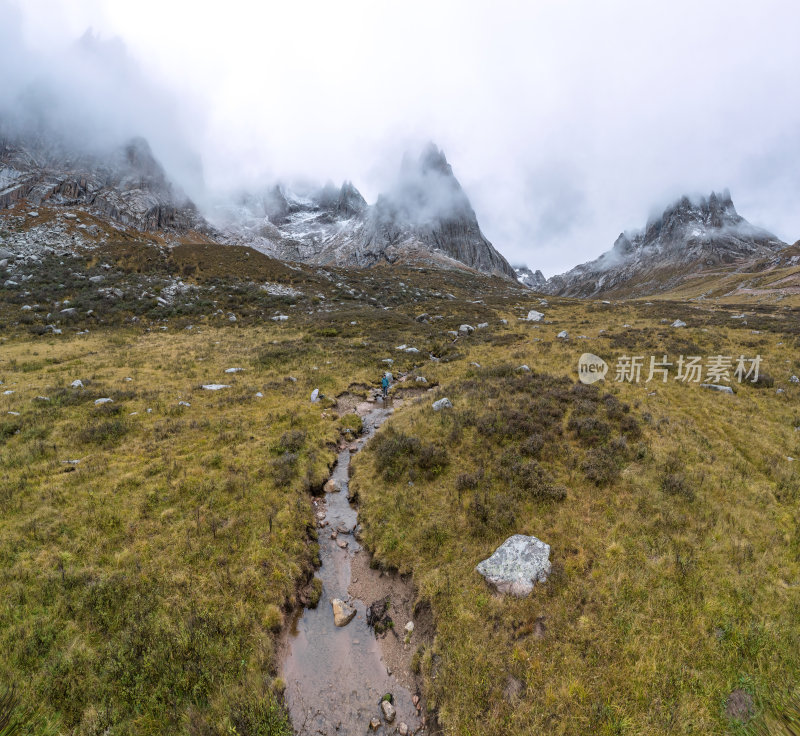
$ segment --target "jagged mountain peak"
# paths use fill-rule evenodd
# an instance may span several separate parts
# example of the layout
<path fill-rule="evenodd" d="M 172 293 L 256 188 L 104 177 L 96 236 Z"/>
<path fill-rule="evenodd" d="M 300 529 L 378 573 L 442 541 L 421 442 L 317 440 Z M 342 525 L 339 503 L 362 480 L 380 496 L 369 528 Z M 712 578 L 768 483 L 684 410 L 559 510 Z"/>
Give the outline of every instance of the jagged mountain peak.
<path fill-rule="evenodd" d="M 394 182 L 370 207 L 351 181 L 345 181 L 339 190 L 330 182 L 321 187 L 307 187 L 299 194 L 282 185 L 276 185 L 261 198 L 263 212 L 249 196 L 245 208 L 228 208 L 226 228 L 230 242 L 247 242 L 278 258 L 344 266 L 364 266 L 408 260 L 433 263 L 448 267 L 465 267 L 514 279 L 514 271 L 481 232 L 475 213 L 444 154 L 435 144 L 428 144 L 418 156 L 404 155 Z M 265 215 L 270 227 L 264 226 Z"/>
<path fill-rule="evenodd" d="M 527 266 L 517 266 L 515 270 L 517 280 L 522 284 L 534 290 L 540 291 L 546 287 L 547 280 L 542 271 L 537 269 L 535 272 Z"/>
<path fill-rule="evenodd" d="M 453 170 L 447 160 L 443 150 L 438 147 L 435 143 L 430 142 L 423 148 L 418 160 L 418 165 L 420 170 L 425 173 L 434 172 L 444 176 L 453 177 Z"/>
<path fill-rule="evenodd" d="M 694 275 L 701 269 L 774 254 L 786 245 L 771 233 L 751 224 L 737 212 L 729 190 L 700 197 L 681 196 L 659 214 L 650 218 L 643 230 L 622 232 L 611 249 L 593 261 L 579 265 L 568 272 L 549 280 L 545 289 L 550 293 L 572 296 L 587 296 L 624 292 L 631 295 L 656 293 L 669 290 Z"/>

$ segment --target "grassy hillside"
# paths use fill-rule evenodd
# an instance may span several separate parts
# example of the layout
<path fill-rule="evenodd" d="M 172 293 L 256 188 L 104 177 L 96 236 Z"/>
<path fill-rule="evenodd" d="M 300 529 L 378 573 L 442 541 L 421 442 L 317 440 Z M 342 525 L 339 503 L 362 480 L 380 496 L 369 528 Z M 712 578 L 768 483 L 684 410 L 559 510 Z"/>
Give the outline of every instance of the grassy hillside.
<path fill-rule="evenodd" d="M 741 733 L 745 727 L 725 714 L 727 697 L 736 688 L 753 697 L 755 721 L 784 717 L 800 671 L 798 474 L 788 457 L 800 458 L 800 389 L 788 376 L 800 373 L 798 313 L 786 308 L 748 307 L 746 319 L 732 319 L 741 309 L 671 302 L 602 304 L 550 299 L 546 308 L 534 294 L 499 281 L 457 272 L 384 268 L 359 273 L 282 265 L 248 249 L 172 248 L 127 243 L 15 262 L 0 298 L 0 688 L 15 686 L 20 712 L 38 734 L 286 734 L 275 644 L 292 608 L 300 603 L 317 554 L 310 495 L 325 478 L 343 424 L 335 414 L 335 397 L 376 383 L 386 367 L 428 380 L 394 388 L 406 400 L 354 465 L 366 540 L 378 564 L 412 573 L 421 605 L 432 611 L 438 635 L 417 657 L 430 702 L 447 734 L 602 733 Z M 615 384 L 614 364 L 621 355 L 718 355 L 761 354 L 767 378 L 724 395 L 681 383 Z M 553 575 L 526 600 L 497 599 L 472 568 L 511 533 L 535 534 L 552 546 Z M 610 362 L 609 382 L 586 387 L 576 382 L 577 357 L 588 350 Z M 429 404 L 446 394 L 454 409 L 434 415 Z M 520 321 L 534 307 L 546 313 L 545 324 Z M 464 322 L 478 328 L 468 337 L 448 334 Z M 313 387 L 326 395 L 320 405 L 308 401 Z M 231 385 L 217 392 L 200 388 L 212 382 Z"/>
<path fill-rule="evenodd" d="M 721 316 L 698 311 L 685 315 L 689 328 L 662 327 L 658 315 L 676 316 L 676 306 L 601 306 L 564 303 L 544 310 L 555 324 L 524 330 L 527 339 L 502 349 L 475 346 L 469 357 L 482 367 L 441 367 L 437 392 L 403 411 L 355 461 L 354 483 L 361 495 L 361 520 L 379 564 L 413 573 L 422 604 L 432 608 L 437 630 L 435 646 L 418 651 L 418 660 L 444 731 L 449 734 L 584 733 L 612 734 L 741 733 L 742 725 L 725 714 L 728 695 L 738 688 L 753 696 L 756 707 L 790 712 L 800 669 L 800 475 L 789 457 L 800 457 L 800 387 L 786 380 L 798 366 L 797 322 L 762 325 L 762 333 L 720 326 Z M 736 384 L 734 397 L 676 382 L 578 384 L 573 378 L 580 353 L 590 349 L 607 358 L 622 354 L 761 354 L 769 377 L 758 386 Z M 534 534 L 552 546 L 553 575 L 527 600 L 495 597 L 473 567 L 512 533 Z M 452 399 L 453 409 L 434 413 L 430 403 L 443 395 Z M 589 339 L 554 340 L 561 328 L 585 334 Z"/>

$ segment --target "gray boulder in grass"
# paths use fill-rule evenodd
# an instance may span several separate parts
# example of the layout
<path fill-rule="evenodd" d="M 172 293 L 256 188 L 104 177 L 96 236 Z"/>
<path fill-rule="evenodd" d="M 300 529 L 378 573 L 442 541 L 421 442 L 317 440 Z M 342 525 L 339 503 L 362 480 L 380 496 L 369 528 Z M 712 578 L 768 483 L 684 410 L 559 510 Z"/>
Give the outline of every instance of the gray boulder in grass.
<path fill-rule="evenodd" d="M 478 564 L 475 568 L 498 593 L 520 597 L 525 597 L 531 593 L 536 582 L 545 582 L 551 569 L 551 564 L 549 560 L 550 546 L 535 537 L 517 534 L 510 537 L 489 557 Z"/>

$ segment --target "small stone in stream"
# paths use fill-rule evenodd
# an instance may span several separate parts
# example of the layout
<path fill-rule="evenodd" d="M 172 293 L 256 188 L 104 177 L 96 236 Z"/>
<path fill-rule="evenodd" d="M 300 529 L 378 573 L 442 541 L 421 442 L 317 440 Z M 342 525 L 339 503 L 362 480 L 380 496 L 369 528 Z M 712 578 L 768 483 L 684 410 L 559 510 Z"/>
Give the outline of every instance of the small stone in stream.
<path fill-rule="evenodd" d="M 334 622 L 337 627 L 344 627 L 356 616 L 356 609 L 353 608 L 340 599 L 332 599 L 331 602 L 334 618 Z"/>
<path fill-rule="evenodd" d="M 348 547 L 348 542 L 345 540 L 338 540 L 337 538 L 337 544 L 340 548 L 345 549 Z"/>
<path fill-rule="evenodd" d="M 396 714 L 395 708 L 389 700 L 383 700 L 381 703 L 381 709 L 384 717 L 387 723 L 391 723 L 394 721 Z"/>
<path fill-rule="evenodd" d="M 370 722 L 369 726 L 370 730 L 376 731 L 380 728 L 381 724 L 380 720 L 377 718 L 373 717 L 370 721 Z"/>
<path fill-rule="evenodd" d="M 419 708 L 420 699 L 418 695 L 414 694 L 412 698 L 412 702 L 415 707 Z"/>
<path fill-rule="evenodd" d="M 338 536 L 338 534 L 336 531 L 332 531 L 330 537 L 332 540 L 336 540 Z"/>
<path fill-rule="evenodd" d="M 409 732 L 409 728 L 407 724 L 403 722 L 400 722 L 398 726 L 398 732 L 399 736 L 408 736 Z"/>
<path fill-rule="evenodd" d="M 341 484 L 337 479 L 331 478 L 324 484 L 324 493 L 332 493 L 337 492 L 341 490 Z"/>

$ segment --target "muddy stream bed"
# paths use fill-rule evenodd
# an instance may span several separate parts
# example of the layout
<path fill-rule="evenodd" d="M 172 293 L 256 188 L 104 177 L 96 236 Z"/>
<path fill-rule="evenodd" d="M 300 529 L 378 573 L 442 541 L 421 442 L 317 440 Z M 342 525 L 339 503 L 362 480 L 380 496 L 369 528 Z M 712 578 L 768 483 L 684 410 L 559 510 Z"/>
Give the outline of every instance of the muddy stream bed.
<path fill-rule="evenodd" d="M 318 529 L 321 566 L 315 575 L 322 581 L 322 593 L 317 607 L 299 610 L 292 624 L 284 648 L 282 676 L 286 684 L 285 697 L 295 732 L 299 736 L 333 735 L 394 734 L 403 722 L 411 733 L 424 733 L 421 714 L 414 703 L 414 679 L 407 668 L 411 646 L 416 646 L 416 634 L 408 645 L 403 643 L 404 627 L 410 618 L 413 599 L 409 586 L 396 578 L 388 589 L 388 577 L 370 568 L 368 552 L 361 547 L 353 534 L 357 524 L 357 510 L 348 500 L 349 465 L 352 454 L 361 448 L 393 411 L 379 401 L 364 408 L 364 432 L 354 447 L 340 451 L 332 476 L 340 488 L 316 502 L 319 522 L 324 526 Z M 388 591 L 391 598 L 395 628 L 380 642 L 366 622 L 366 610 L 372 598 Z M 356 610 L 355 617 L 344 627 L 335 626 L 331 602 L 338 598 Z M 380 700 L 387 692 L 392 694 L 397 716 L 388 724 L 381 713 Z M 373 718 L 381 721 L 378 730 L 371 730 L 370 723 Z M 368 598 L 366 602 L 357 598 L 358 593 Z"/>

